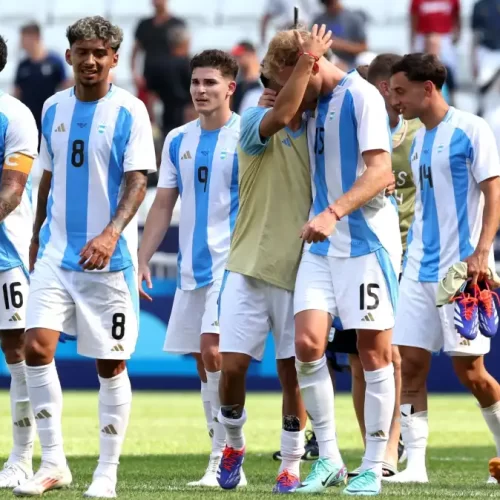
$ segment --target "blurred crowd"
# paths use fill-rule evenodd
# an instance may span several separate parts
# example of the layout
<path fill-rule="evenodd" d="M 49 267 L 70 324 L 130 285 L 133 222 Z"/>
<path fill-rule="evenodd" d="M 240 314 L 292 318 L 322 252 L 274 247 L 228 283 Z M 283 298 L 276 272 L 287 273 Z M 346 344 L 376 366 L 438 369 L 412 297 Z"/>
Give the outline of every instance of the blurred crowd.
<path fill-rule="evenodd" d="M 151 16 L 140 20 L 137 25 L 131 58 L 120 63 L 129 65 L 138 97 L 147 105 L 154 128 L 159 150 L 166 134 L 171 130 L 193 119 L 195 114 L 190 97 L 190 34 L 187 22 L 170 11 L 167 0 L 152 0 Z M 272 34 L 272 30 L 292 27 L 294 6 L 299 6 L 299 23 L 307 29 L 314 23 L 326 24 L 334 36 L 330 58 L 347 70 L 360 65 L 369 64 L 376 54 L 370 51 L 367 35 L 369 17 L 365 11 L 347 7 L 347 0 L 268 0 L 259 28 L 260 47 L 244 38 L 231 49 L 239 64 L 238 86 L 232 102 L 233 109 L 240 114 L 249 107 L 256 105 L 261 94 L 260 71 L 260 57 Z M 478 114 L 484 115 L 500 138 L 500 33 L 500 0 L 477 0 L 474 4 L 470 24 L 473 34 L 470 50 L 473 71 L 470 80 L 475 82 L 478 95 Z M 462 34 L 461 0 L 410 0 L 408 16 L 411 51 L 424 51 L 438 55 L 448 68 L 448 79 L 445 91 L 447 100 L 452 104 L 457 90 L 457 74 L 458 68 L 457 45 Z M 21 44 L 26 56 L 18 65 L 14 83 L 14 95 L 22 100 L 32 111 L 39 123 L 43 102 L 56 91 L 72 84 L 67 66 L 59 55 L 47 49 L 44 44 L 42 27 L 35 22 L 21 26 Z"/>

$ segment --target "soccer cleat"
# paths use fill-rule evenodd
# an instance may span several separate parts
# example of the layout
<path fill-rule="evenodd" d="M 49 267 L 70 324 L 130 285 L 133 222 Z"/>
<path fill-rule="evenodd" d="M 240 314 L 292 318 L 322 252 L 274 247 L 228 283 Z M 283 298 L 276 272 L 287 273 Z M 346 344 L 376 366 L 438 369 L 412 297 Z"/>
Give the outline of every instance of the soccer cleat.
<path fill-rule="evenodd" d="M 407 468 L 403 471 L 393 476 L 389 477 L 384 477 L 381 479 L 385 482 L 398 483 L 429 483 L 427 472 L 425 469 L 421 470 Z"/>
<path fill-rule="evenodd" d="M 498 331 L 499 321 L 497 310 L 494 299 L 499 303 L 500 301 L 498 294 L 490 290 L 488 284 L 484 281 L 484 288 L 478 293 L 478 299 L 479 332 L 484 336 L 490 338 L 494 337 Z"/>
<path fill-rule="evenodd" d="M 497 485 L 499 484 L 496 478 L 490 475 L 486 483 L 487 485 L 494 484 L 492 485 Z"/>
<path fill-rule="evenodd" d="M 371 470 L 365 470 L 350 480 L 347 487 L 341 492 L 346 495 L 359 496 L 375 496 L 381 494 L 381 479 Z"/>
<path fill-rule="evenodd" d="M 285 469 L 278 475 L 275 486 L 273 488 L 273 493 L 285 494 L 294 492 L 300 484 L 300 480 L 297 476 Z"/>
<path fill-rule="evenodd" d="M 116 498 L 116 483 L 106 476 L 98 476 L 93 478 L 93 480 L 90 486 L 84 494 L 83 497 L 94 498 Z"/>
<path fill-rule="evenodd" d="M 335 464 L 332 460 L 325 458 L 319 458 L 312 466 L 309 474 L 305 480 L 299 485 L 295 491 L 297 493 L 305 494 L 314 493 L 323 493 L 328 487 L 340 485 L 346 482 L 347 474 L 347 470 L 345 464 Z"/>
<path fill-rule="evenodd" d="M 206 470 L 203 477 L 198 481 L 194 481 L 187 484 L 187 486 L 206 487 L 219 487 L 219 484 L 217 480 L 217 473 L 221 458 L 219 455 L 210 455 L 209 462 Z"/>
<path fill-rule="evenodd" d="M 63 488 L 69 486 L 72 481 L 72 475 L 68 466 L 66 465 L 59 467 L 49 464 L 42 464 L 39 470 L 31 479 L 16 487 L 13 491 L 14 495 L 19 496 L 40 496 L 45 492 L 50 490 Z"/>
<path fill-rule="evenodd" d="M 489 462 L 489 466 L 490 480 L 488 480 L 488 484 L 492 478 L 496 481 L 497 484 L 500 483 L 500 458 L 497 457 L 492 459 Z M 493 481 L 490 482 L 493 483 Z"/>
<path fill-rule="evenodd" d="M 319 459 L 319 449 L 317 441 L 314 432 L 309 430 L 305 434 L 306 441 L 305 446 L 305 451 L 301 459 L 303 461 L 313 461 Z M 273 460 L 280 461 L 282 460 L 281 452 L 278 451 L 273 454 Z"/>
<path fill-rule="evenodd" d="M 12 489 L 24 483 L 33 477 L 33 472 L 30 464 L 22 463 L 5 463 L 3 470 L 0 471 L 0 489 L 9 488 L 7 489 Z"/>
<path fill-rule="evenodd" d="M 454 323 L 457 333 L 466 339 L 473 340 L 477 337 L 479 331 L 478 308 L 478 289 L 474 288 L 474 297 L 470 293 L 462 292 L 453 298 L 454 306 Z"/>
<path fill-rule="evenodd" d="M 240 482 L 241 476 L 241 470 L 245 455 L 245 449 L 239 450 L 226 446 L 217 471 L 217 481 L 221 488 L 226 489 L 232 489 L 237 487 Z"/>
<path fill-rule="evenodd" d="M 398 443 L 398 463 L 402 464 L 403 463 L 407 460 L 407 454 L 404 443 L 402 437 L 402 435 L 400 435 Z"/>

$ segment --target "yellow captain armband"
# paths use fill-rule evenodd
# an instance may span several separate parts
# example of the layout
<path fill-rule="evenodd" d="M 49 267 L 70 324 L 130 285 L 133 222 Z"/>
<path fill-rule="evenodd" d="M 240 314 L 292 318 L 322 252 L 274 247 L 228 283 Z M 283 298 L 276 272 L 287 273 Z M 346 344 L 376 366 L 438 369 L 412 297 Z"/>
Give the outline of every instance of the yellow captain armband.
<path fill-rule="evenodd" d="M 26 155 L 22 153 L 13 153 L 6 157 L 4 161 L 3 170 L 12 170 L 20 172 L 29 175 L 33 165 L 34 159 L 33 157 Z"/>

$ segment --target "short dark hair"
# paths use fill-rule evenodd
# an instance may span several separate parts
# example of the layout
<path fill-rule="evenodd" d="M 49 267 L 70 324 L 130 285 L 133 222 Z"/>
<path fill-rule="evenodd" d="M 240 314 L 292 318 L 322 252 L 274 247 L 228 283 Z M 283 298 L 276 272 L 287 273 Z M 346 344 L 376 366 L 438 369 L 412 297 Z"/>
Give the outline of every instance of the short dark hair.
<path fill-rule="evenodd" d="M 216 49 L 209 49 L 211 50 L 206 50 L 194 56 L 191 61 L 190 66 L 192 71 L 197 68 L 211 68 L 218 69 L 224 77 L 228 77 L 235 80 L 238 72 L 238 65 L 236 59 L 228 53 L 224 51 Z"/>
<path fill-rule="evenodd" d="M 0 73 L 4 69 L 7 63 L 7 59 L 8 53 L 7 45 L 5 40 L 0 34 Z"/>
<path fill-rule="evenodd" d="M 40 36 L 41 34 L 41 29 L 40 25 L 36 22 L 30 22 L 20 27 L 21 34 L 28 34 Z"/>
<path fill-rule="evenodd" d="M 356 67 L 356 70 L 360 75 L 363 79 L 367 80 L 368 70 L 369 66 L 367 65 L 360 65 Z"/>
<path fill-rule="evenodd" d="M 385 53 L 379 55 L 375 57 L 369 66 L 368 71 L 368 81 L 373 84 L 380 79 L 389 79 L 391 76 L 392 67 L 403 59 L 401 55 L 390 53 Z"/>
<path fill-rule="evenodd" d="M 100 16 L 95 16 L 91 17 L 86 17 L 79 20 L 67 28 L 66 34 L 70 47 L 76 42 L 82 40 L 93 40 L 98 39 L 102 40 L 106 43 L 116 52 L 119 48 L 123 40 L 123 32 L 121 28 Z"/>
<path fill-rule="evenodd" d="M 438 90 L 441 90 L 445 83 L 447 78 L 447 71 L 444 65 L 435 55 L 419 53 L 405 55 L 401 60 L 392 67 L 391 71 L 391 75 L 402 72 L 405 74 L 409 81 L 416 82 L 421 82 L 430 81 L 435 85 Z"/>

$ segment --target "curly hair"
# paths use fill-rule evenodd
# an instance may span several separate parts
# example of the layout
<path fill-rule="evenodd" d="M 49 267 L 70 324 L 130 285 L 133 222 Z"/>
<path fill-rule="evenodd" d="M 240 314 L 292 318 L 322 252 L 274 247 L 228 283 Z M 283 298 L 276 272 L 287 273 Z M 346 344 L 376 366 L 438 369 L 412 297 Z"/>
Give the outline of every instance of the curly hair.
<path fill-rule="evenodd" d="M 393 65 L 391 69 L 391 76 L 401 72 L 405 73 L 408 80 L 412 82 L 421 82 L 430 81 L 435 85 L 438 90 L 441 90 L 445 83 L 447 78 L 447 70 L 443 63 L 434 55 L 419 53 L 406 54 L 399 62 Z"/>
<path fill-rule="evenodd" d="M 296 30 L 292 30 L 280 31 L 274 36 L 269 45 L 268 50 L 262 62 L 262 70 L 265 76 L 270 77 L 275 76 L 288 66 L 294 66 L 298 61 L 300 50 L 300 45 L 297 34 L 303 39 L 308 39 L 311 33 L 300 27 Z"/>
<path fill-rule="evenodd" d="M 116 52 L 119 48 L 123 40 L 123 30 L 118 26 L 113 24 L 107 20 L 100 16 L 95 16 L 91 17 L 86 17 L 79 20 L 67 28 L 66 36 L 71 47 L 76 42 L 82 40 L 90 40 L 99 39 L 109 44 L 110 47 Z"/>
<path fill-rule="evenodd" d="M 0 34 L 0 73 L 4 69 L 7 63 L 7 59 L 8 53 L 7 45 L 5 40 Z"/>

